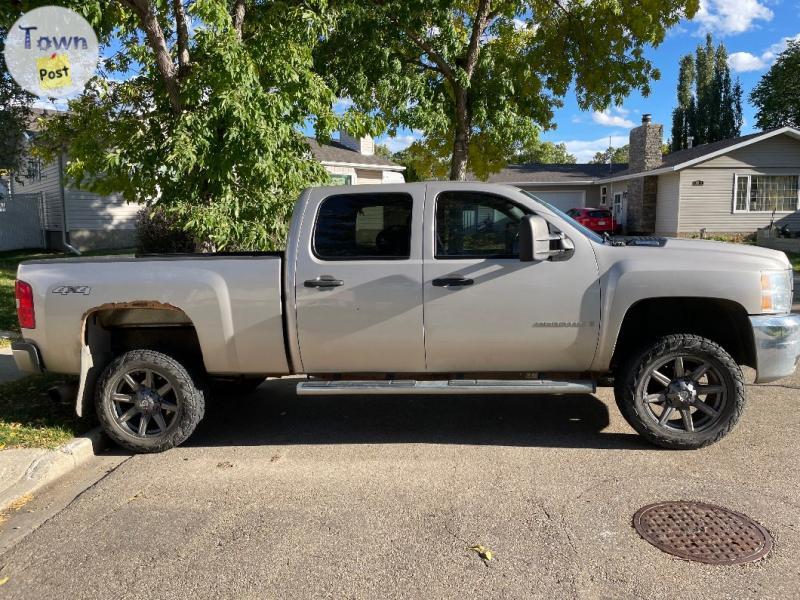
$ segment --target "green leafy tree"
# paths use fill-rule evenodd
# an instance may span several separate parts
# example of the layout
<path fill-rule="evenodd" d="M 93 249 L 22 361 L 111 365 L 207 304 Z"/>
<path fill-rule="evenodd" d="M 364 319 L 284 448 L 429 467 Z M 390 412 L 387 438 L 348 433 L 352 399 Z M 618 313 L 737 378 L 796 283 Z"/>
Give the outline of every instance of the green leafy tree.
<path fill-rule="evenodd" d="M 576 157 L 568 152 L 565 143 L 555 143 L 546 141 L 534 144 L 533 147 L 525 149 L 521 153 L 514 157 L 514 162 L 523 164 L 528 163 L 557 164 L 573 164 L 577 162 Z"/>
<path fill-rule="evenodd" d="M 9 179 L 16 178 L 18 173 L 23 169 L 22 163 L 25 152 L 25 143 L 24 134 L 29 125 L 32 118 L 31 104 L 33 97 L 18 86 L 8 71 L 3 54 L 2 42 L 0 42 L 0 133 L 0 171 L 9 174 Z M 5 40 L 7 35 L 7 28 L 0 24 L 0 40 Z"/>
<path fill-rule="evenodd" d="M 695 68 L 694 61 L 691 55 L 687 55 L 681 58 L 679 73 L 678 90 L 678 106 L 673 110 L 672 134 L 672 148 L 676 150 L 686 148 L 688 144 L 688 138 L 692 133 L 696 110 L 693 88 L 695 77 Z"/>
<path fill-rule="evenodd" d="M 785 126 L 800 127 L 800 41 L 791 41 L 769 70 L 761 79 L 752 92 L 750 98 L 753 105 L 757 108 L 756 119 L 756 126 L 763 130 Z"/>
<path fill-rule="evenodd" d="M 739 81 L 733 82 L 728 64 L 728 53 L 723 43 L 714 48 L 712 36 L 708 34 L 705 43 L 698 45 L 694 55 L 687 55 L 681 58 L 677 91 L 678 105 L 673 112 L 671 149 L 676 151 L 689 147 L 689 137 L 694 145 L 704 144 L 739 136 L 743 122 L 742 107 L 742 89 Z"/>
<path fill-rule="evenodd" d="M 611 163 L 616 164 L 623 164 L 629 162 L 629 145 L 625 145 L 617 148 L 611 146 L 602 152 L 597 152 L 590 162 L 593 164 L 607 164 Z"/>
<path fill-rule="evenodd" d="M 644 56 L 645 46 L 661 44 L 667 28 L 697 11 L 698 0 L 671 0 L 629 3 L 570 0 L 340 0 L 336 28 L 319 48 L 317 63 L 340 96 L 352 98 L 360 112 L 375 114 L 392 133 L 402 126 L 424 131 L 430 166 L 446 161 L 450 179 L 465 180 L 468 170 L 480 177 L 481 173 L 494 172 L 538 135 L 539 129 L 552 127 L 553 112 L 573 85 L 581 109 L 600 109 L 621 101 L 633 88 L 649 94 L 649 82 L 660 74 Z"/>
<path fill-rule="evenodd" d="M 324 183 L 329 178 L 321 165 L 314 161 L 299 126 L 311 119 L 323 140 L 338 124 L 332 109 L 335 96 L 313 69 L 312 49 L 331 27 L 324 0 L 259 2 L 252 0 L 198 0 L 194 2 L 147 0 L 79 2 L 75 7 L 88 17 L 106 42 L 113 33 L 121 50 L 105 63 L 105 76 L 95 78 L 81 97 L 70 103 L 70 112 L 46 122 L 42 145 L 52 153 L 65 146 L 70 158 L 67 171 L 79 186 L 102 192 L 121 191 L 128 200 L 156 203 L 196 238 L 199 249 L 274 249 L 283 245 L 289 213 L 299 191 L 308 185 Z M 365 127 L 352 114 L 348 127 L 359 134 Z"/>

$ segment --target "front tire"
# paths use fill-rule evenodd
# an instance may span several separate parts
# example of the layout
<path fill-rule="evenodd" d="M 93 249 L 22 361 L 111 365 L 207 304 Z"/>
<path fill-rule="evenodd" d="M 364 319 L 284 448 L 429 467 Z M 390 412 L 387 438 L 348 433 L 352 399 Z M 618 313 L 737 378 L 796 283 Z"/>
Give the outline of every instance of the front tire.
<path fill-rule="evenodd" d="M 679 334 L 666 336 L 627 362 L 617 374 L 615 385 L 615 397 L 623 417 L 639 434 L 656 445 L 671 449 L 695 449 L 712 444 L 724 437 L 733 429 L 743 412 L 745 401 L 745 387 L 742 372 L 735 360 L 720 346 L 714 342 L 696 335 Z"/>
<path fill-rule="evenodd" d="M 123 354 L 110 363 L 103 372 L 97 384 L 95 401 L 98 418 L 106 434 L 119 445 L 137 453 L 161 452 L 183 443 L 193 432 L 204 415 L 205 405 L 205 396 L 197 380 L 175 359 L 165 354 L 150 350 L 133 350 Z"/>

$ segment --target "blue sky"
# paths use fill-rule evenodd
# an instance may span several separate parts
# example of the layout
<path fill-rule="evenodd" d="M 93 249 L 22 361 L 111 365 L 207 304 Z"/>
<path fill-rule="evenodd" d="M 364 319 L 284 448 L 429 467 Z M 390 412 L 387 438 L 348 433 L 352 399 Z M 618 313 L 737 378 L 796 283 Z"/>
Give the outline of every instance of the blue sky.
<path fill-rule="evenodd" d="M 647 55 L 663 76 L 659 81 L 653 82 L 651 95 L 646 98 L 635 92 L 619 107 L 614 107 L 602 113 L 583 112 L 578 109 L 574 95 L 568 95 L 564 100 L 564 107 L 556 112 L 555 119 L 558 129 L 545 132 L 542 137 L 553 142 L 565 142 L 569 150 L 582 162 L 588 162 L 595 153 L 608 147 L 610 137 L 614 146 L 626 144 L 629 129 L 641 122 L 641 113 L 652 113 L 654 122 L 665 125 L 665 137 L 669 135 L 671 116 L 676 100 L 676 90 L 679 58 L 694 49 L 708 31 L 714 35 L 715 43 L 724 42 L 731 56 L 730 64 L 734 77 L 738 76 L 741 80 L 745 95 L 743 134 L 753 131 L 755 109 L 747 101 L 747 96 L 785 44 L 786 39 L 800 36 L 800 0 L 701 0 L 701 9 L 692 21 L 684 21 L 670 31 L 662 44 L 656 49 L 650 48 Z M 399 150 L 411 143 L 415 135 L 408 131 L 402 131 L 394 140 L 382 135 L 377 141 L 388 144 L 392 150 Z"/>

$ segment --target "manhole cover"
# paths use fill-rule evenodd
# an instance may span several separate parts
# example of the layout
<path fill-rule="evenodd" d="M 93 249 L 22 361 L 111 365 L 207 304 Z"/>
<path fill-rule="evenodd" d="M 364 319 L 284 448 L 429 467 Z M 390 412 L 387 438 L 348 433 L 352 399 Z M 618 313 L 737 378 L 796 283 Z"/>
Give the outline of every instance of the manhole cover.
<path fill-rule="evenodd" d="M 682 501 L 659 502 L 643 507 L 634 515 L 633 524 L 638 533 L 647 541 L 663 551 L 684 559 L 711 564 L 732 565 L 755 561 L 766 556 L 772 547 L 772 538 L 766 530 L 743 514 L 705 503 Z"/>

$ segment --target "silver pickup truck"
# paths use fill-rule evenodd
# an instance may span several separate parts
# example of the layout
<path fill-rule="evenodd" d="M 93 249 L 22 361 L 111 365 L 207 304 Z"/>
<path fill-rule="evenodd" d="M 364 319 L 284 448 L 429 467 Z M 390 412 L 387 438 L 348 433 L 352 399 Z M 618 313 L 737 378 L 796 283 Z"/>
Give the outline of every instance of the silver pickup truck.
<path fill-rule="evenodd" d="M 744 408 L 745 388 L 740 364 L 754 367 L 758 384 L 793 374 L 800 352 L 800 316 L 790 314 L 793 290 L 790 265 L 784 253 L 749 246 L 679 239 L 599 237 L 540 199 L 516 188 L 490 184 L 439 182 L 400 185 L 314 188 L 304 192 L 296 205 L 285 253 L 212 254 L 30 261 L 20 264 L 16 294 L 23 340 L 12 345 L 17 364 L 22 370 L 80 374 L 77 411 L 82 414 L 94 407 L 107 434 L 124 447 L 140 452 L 163 451 L 188 439 L 203 416 L 209 381 L 220 379 L 245 388 L 271 377 L 302 374 L 296 392 L 306 395 L 369 394 L 593 394 L 598 383 L 613 382 L 618 407 L 631 426 L 653 443 L 670 448 L 697 448 L 717 441 L 733 429 Z"/>

